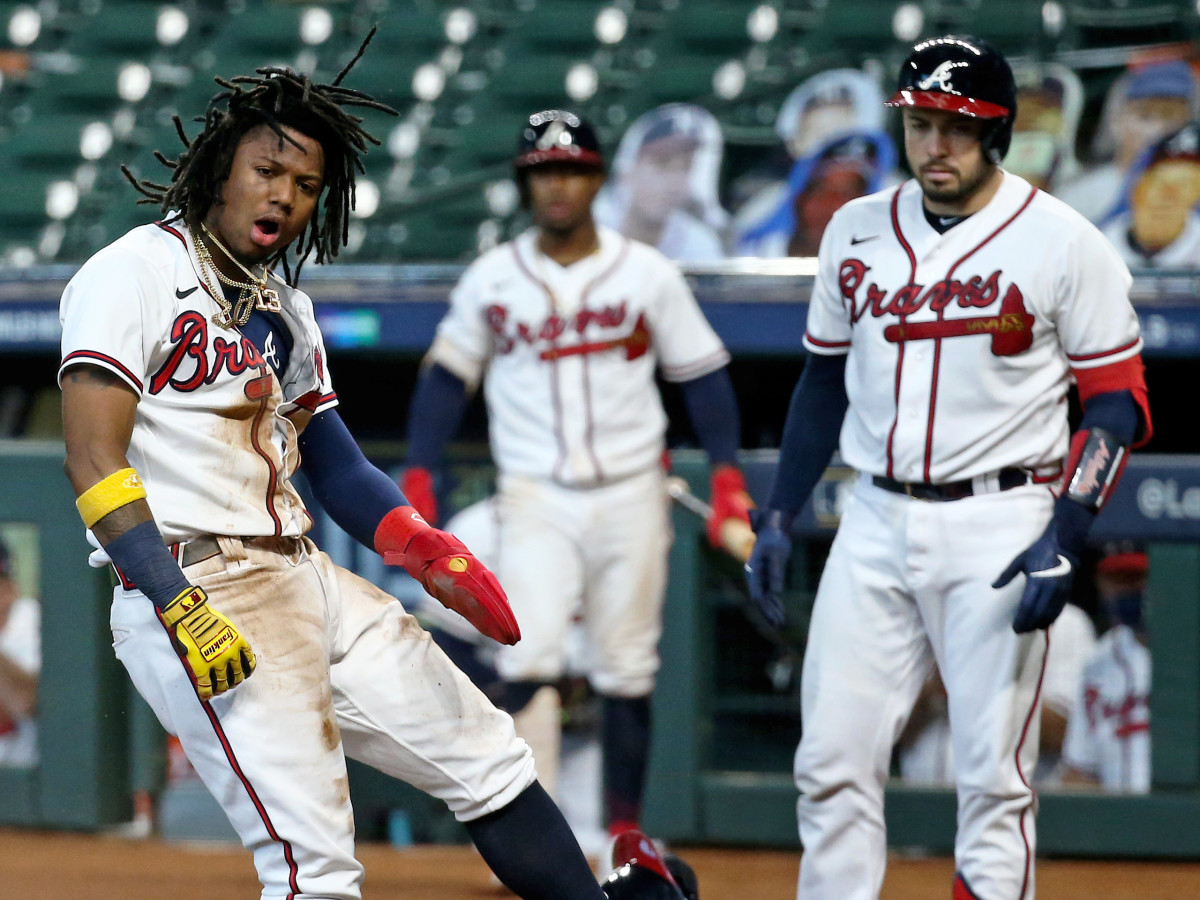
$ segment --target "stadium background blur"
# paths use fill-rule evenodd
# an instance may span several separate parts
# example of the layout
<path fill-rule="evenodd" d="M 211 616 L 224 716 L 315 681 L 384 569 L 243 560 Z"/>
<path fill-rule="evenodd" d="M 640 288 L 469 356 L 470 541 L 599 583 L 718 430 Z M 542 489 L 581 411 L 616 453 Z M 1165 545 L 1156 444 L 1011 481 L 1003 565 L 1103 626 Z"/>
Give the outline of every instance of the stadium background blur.
<path fill-rule="evenodd" d="M 398 108 L 398 120 L 368 113 L 368 126 L 384 143 L 368 155 L 349 243 L 332 267 L 305 269 L 305 286 L 317 303 L 337 385 L 350 399 L 341 412 L 372 458 L 392 467 L 402 461 L 407 397 L 448 291 L 462 265 L 527 225 L 509 175 L 517 128 L 531 110 L 572 108 L 597 124 L 610 161 L 625 130 L 642 114 L 668 102 L 695 103 L 715 116 L 724 138 L 717 193 L 727 205 L 754 174 L 780 167 L 777 117 L 793 89 L 831 68 L 859 68 L 889 91 L 897 66 L 916 38 L 954 31 L 972 32 L 991 40 L 1015 62 L 1057 62 L 1076 72 L 1084 89 L 1073 154 L 1086 165 L 1111 87 L 1130 69 L 1167 58 L 1200 64 L 1200 14 L 1196 0 L 538 0 L 332 0 L 323 4 L 235 0 L 44 0 L 30 4 L 0 0 L 0 452 L 0 461 L 15 459 L 38 442 L 58 440 L 57 296 L 76 264 L 129 228 L 155 218 L 118 171 L 122 162 L 143 178 L 166 175 L 151 153 L 178 147 L 172 115 L 197 116 L 217 89 L 212 80 L 269 64 L 292 65 L 331 80 L 373 24 L 380 31 L 347 82 Z M 682 547 L 673 559 L 673 592 L 704 592 L 713 613 L 688 614 L 689 637 L 663 649 L 697 665 L 660 689 L 687 693 L 676 721 L 707 735 L 705 749 L 692 752 L 688 770 L 770 771 L 764 790 L 774 801 L 789 794 L 788 759 L 799 726 L 794 692 L 804 613 L 822 556 L 822 512 L 814 510 L 813 552 L 801 555 L 794 578 L 795 630 L 782 641 L 766 636 L 739 605 L 737 571 L 701 548 L 694 522 L 677 521 Z M 804 362 L 800 339 L 812 265 L 804 260 L 737 259 L 685 266 L 701 304 L 735 355 L 731 369 L 743 416 L 743 447 L 762 468 L 753 484 L 764 485 L 790 393 Z M 1190 472 L 1197 449 L 1191 413 L 1200 362 L 1200 279 L 1195 272 L 1136 271 L 1134 297 L 1147 337 L 1146 361 L 1156 432 L 1148 453 L 1163 454 L 1167 473 Z M 754 804 L 702 824 L 704 799 L 696 799 L 673 824 L 681 836 L 789 843 L 787 817 L 756 820 Z M 1179 475 L 1177 540 L 1161 555 L 1180 601 L 1200 597 L 1195 531 L 1200 520 L 1200 486 L 1190 493 Z M 477 400 L 460 435 L 458 470 L 443 488 L 453 509 L 486 494 L 486 422 Z M 1155 787 L 1200 791 L 1200 711 L 1193 676 L 1173 698 L 1192 730 Z M 52 495 L 50 488 L 0 499 L 0 521 L 36 518 L 21 498 Z M 1182 666 L 1200 659 L 1200 626 L 1172 637 L 1185 642 Z M 722 642 L 722 658 L 696 661 L 715 630 L 743 639 Z M 120 801 L 99 800 L 89 824 L 127 814 Z M 1107 852 L 1112 835 L 1072 846 L 1079 853 Z M 686 452 L 692 436 L 673 424 L 669 443 Z M 729 692 L 725 701 L 698 697 L 697 683 Z M 948 794 L 907 808 L 945 812 Z M 1174 855 L 1200 855 L 1200 844 L 1179 838 Z M 679 397 L 666 389 L 672 422 L 683 422 Z M 43 552 L 43 601 L 56 558 Z M 1095 612 L 1088 584 L 1082 584 L 1080 604 Z M 935 847 L 946 831 L 917 831 Z M 84 554 L 82 536 L 67 549 Z"/>

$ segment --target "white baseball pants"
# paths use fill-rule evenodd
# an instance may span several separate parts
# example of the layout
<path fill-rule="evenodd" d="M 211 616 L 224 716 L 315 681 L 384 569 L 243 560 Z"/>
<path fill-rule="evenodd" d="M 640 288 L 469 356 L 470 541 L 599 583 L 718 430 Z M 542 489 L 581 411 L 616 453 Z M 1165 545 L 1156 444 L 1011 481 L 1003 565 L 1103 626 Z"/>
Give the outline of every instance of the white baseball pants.
<path fill-rule="evenodd" d="M 658 468 L 599 487 L 577 488 L 522 476 L 502 476 L 499 480 L 497 566 L 495 572 L 504 587 L 522 631 L 522 640 L 513 647 L 500 647 L 496 668 L 506 680 L 554 681 L 564 672 L 570 627 L 576 615 L 581 615 L 587 637 L 589 681 L 597 692 L 611 696 L 638 697 L 651 693 L 659 666 L 658 643 L 660 637 L 668 557 L 672 536 L 664 472 Z"/>
<path fill-rule="evenodd" d="M 886 850 L 883 804 L 891 752 L 935 659 L 946 687 L 954 751 L 958 802 L 955 865 L 979 896 L 991 900 L 1032 900 L 1035 796 L 1028 781 L 1036 762 L 1039 731 L 1039 689 L 1047 639 L 1043 632 L 1015 635 L 1011 624 L 1025 579 L 1020 576 L 1000 591 L 989 586 L 1011 560 L 1040 536 L 1052 513 L 1053 499 L 1046 486 L 1028 486 L 946 502 L 926 502 L 877 488 L 863 475 L 852 493 L 826 564 L 815 603 L 802 672 L 802 738 L 795 757 L 799 830 L 803 847 L 798 894 L 804 900 L 876 900 L 882 887 Z"/>
<path fill-rule="evenodd" d="M 188 758 L 254 856 L 264 900 L 359 900 L 362 868 L 354 857 L 354 831 L 345 756 L 360 760 L 444 800 L 460 821 L 468 821 L 504 807 L 536 779 L 529 747 L 516 737 L 511 718 L 491 705 L 392 597 L 350 572 L 336 566 L 307 539 L 279 538 L 273 550 L 231 538 L 218 538 L 223 553 L 185 568 L 187 578 L 208 592 L 210 605 L 226 614 L 246 636 L 257 657 L 257 668 L 247 682 L 207 703 L 202 703 L 151 604 L 140 592 L 115 589 L 111 615 L 115 652 L 166 729 L 179 737 Z"/>

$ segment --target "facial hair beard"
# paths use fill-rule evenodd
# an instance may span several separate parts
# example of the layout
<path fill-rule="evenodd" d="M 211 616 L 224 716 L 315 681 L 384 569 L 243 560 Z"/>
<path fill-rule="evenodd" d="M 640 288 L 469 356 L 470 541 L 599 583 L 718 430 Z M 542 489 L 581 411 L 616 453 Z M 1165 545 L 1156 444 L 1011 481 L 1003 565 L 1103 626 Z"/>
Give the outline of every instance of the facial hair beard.
<path fill-rule="evenodd" d="M 922 181 L 921 186 L 925 197 L 935 202 L 956 205 L 965 205 L 967 201 L 979 191 L 992 175 L 994 168 L 992 164 L 984 163 L 971 179 L 963 180 L 957 188 L 950 188 L 944 189 L 932 188 Z"/>

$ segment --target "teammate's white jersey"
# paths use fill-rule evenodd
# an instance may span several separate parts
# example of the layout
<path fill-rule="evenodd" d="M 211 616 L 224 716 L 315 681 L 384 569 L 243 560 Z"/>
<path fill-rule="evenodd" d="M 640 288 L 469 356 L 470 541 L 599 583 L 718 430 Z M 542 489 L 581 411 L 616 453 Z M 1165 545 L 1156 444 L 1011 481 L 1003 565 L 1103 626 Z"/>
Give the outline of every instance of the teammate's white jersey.
<path fill-rule="evenodd" d="M 1128 626 L 1116 625 L 1102 636 L 1091 659 L 1085 667 L 1076 704 L 1069 719 L 1062 757 L 1067 765 L 1096 777 L 1105 789 L 1115 791 L 1148 792 L 1151 782 L 1149 699 L 1151 684 L 1151 654 Z"/>
<path fill-rule="evenodd" d="M 1108 241 L 1078 213 L 1009 172 L 988 205 L 942 235 L 925 220 L 920 185 L 915 181 L 846 203 L 835 215 L 823 236 L 804 343 L 809 351 L 822 354 L 848 354 L 846 386 L 851 402 L 840 436 L 842 457 L 859 471 L 906 481 L 941 483 L 985 475 L 1006 467 L 1024 467 L 1050 476 L 1061 463 L 1068 446 L 1066 399 L 1072 369 L 1095 367 L 1130 359 L 1142 349 L 1138 323 L 1128 299 L 1130 273 Z"/>
<path fill-rule="evenodd" d="M 112 371 L 138 393 L 139 402 L 127 458 L 143 480 L 157 527 L 169 543 L 201 535 L 301 535 L 312 521 L 289 480 L 299 463 L 296 430 L 287 416 L 299 410 L 320 411 L 337 403 L 324 363 L 324 349 L 309 296 L 274 279 L 293 344 L 281 379 L 256 347 L 235 328 L 217 326 L 212 317 L 220 308 L 200 276 L 187 227 L 180 222 L 140 226 L 91 257 L 71 280 L 63 294 L 60 315 L 63 324 L 61 376 L 65 368 L 83 361 Z"/>
<path fill-rule="evenodd" d="M 473 386 L 484 374 L 492 452 L 499 469 L 507 474 L 549 479 L 572 487 L 622 478 L 658 466 L 664 444 L 666 418 L 654 378 L 657 365 L 668 381 L 687 381 L 726 366 L 730 356 L 704 317 L 677 267 L 656 250 L 601 226 L 598 251 L 565 268 L 537 250 L 535 228 L 480 257 L 469 267 L 450 296 L 450 310 L 440 324 L 428 357 Z"/>

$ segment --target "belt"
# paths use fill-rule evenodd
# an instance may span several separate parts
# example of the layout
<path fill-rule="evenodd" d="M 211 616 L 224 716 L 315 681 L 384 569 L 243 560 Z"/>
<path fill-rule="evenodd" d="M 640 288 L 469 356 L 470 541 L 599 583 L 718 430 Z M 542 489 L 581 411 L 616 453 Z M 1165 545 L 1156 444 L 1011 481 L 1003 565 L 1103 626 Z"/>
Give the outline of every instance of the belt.
<path fill-rule="evenodd" d="M 885 476 L 872 476 L 872 485 L 888 491 L 906 495 L 914 499 L 929 501 L 952 501 L 983 493 L 1005 491 L 1028 484 L 1033 475 L 1025 469 L 1011 467 L 1002 469 L 997 474 L 938 484 L 919 482 L 901 482 Z"/>
<path fill-rule="evenodd" d="M 172 545 L 173 549 L 177 548 L 176 555 L 180 568 L 185 568 L 224 553 L 216 535 L 202 535 L 194 539 Z M 294 546 L 301 539 L 278 537 L 267 535 L 238 537 L 229 539 L 240 543 L 245 546 L 253 546 L 286 554 L 294 551 Z"/>
<path fill-rule="evenodd" d="M 206 535 L 174 545 L 177 550 L 177 559 L 182 569 L 223 553 L 216 537 L 212 535 Z"/>

